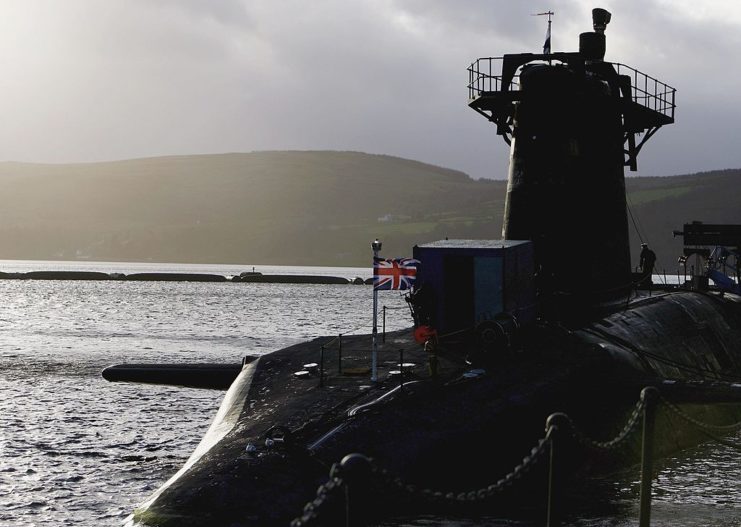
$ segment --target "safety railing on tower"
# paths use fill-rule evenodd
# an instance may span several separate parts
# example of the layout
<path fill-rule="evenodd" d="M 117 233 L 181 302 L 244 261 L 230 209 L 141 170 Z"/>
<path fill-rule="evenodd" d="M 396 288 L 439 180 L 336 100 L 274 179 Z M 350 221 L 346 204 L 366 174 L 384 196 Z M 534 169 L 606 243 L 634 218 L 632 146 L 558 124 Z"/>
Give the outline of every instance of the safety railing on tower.
<path fill-rule="evenodd" d="M 633 102 L 662 114 L 673 121 L 675 108 L 675 97 L 676 89 L 652 77 L 624 64 L 618 63 L 611 63 L 618 74 L 630 77 L 631 81 L 632 98 Z"/>
<path fill-rule="evenodd" d="M 676 89 L 663 82 L 636 69 L 621 63 L 607 63 L 613 65 L 618 75 L 628 76 L 631 80 L 631 99 L 634 103 L 659 113 L 672 121 L 674 120 Z M 469 66 L 468 71 L 469 76 L 468 91 L 469 102 L 486 94 L 503 91 L 502 72 L 503 57 L 488 57 L 478 59 Z M 515 74 L 507 90 L 516 90 L 519 84 L 519 75 Z"/>
<path fill-rule="evenodd" d="M 469 101 L 479 97 L 484 93 L 502 91 L 502 77 L 501 73 L 503 57 L 489 57 L 487 58 L 479 58 L 468 67 L 469 77 L 469 82 L 468 86 L 469 94 Z M 508 88 L 513 90 L 512 86 L 517 86 L 517 75 Z"/>

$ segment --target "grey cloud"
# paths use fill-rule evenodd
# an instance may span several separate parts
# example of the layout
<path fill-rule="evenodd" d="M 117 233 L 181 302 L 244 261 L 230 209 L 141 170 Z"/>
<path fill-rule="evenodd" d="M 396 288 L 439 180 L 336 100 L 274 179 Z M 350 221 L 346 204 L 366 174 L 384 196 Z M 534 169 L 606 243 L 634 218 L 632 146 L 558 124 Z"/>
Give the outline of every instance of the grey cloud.
<path fill-rule="evenodd" d="M 0 127 L 0 159 L 53 162 L 99 160 L 167 154 L 280 149 L 347 149 L 394 154 L 463 170 L 475 177 L 505 177 L 508 152 L 491 125 L 466 106 L 466 66 L 477 57 L 539 51 L 545 35 L 545 19 L 529 16 L 544 7 L 537 2 L 502 0 L 316 0 L 187 1 L 179 0 L 70 0 L 65 3 L 32 0 L 14 2 L 0 25 L 0 59 L 6 71 L 0 90 L 4 127 Z M 654 136 L 639 157 L 640 175 L 661 175 L 741 165 L 741 150 L 733 144 L 738 111 L 739 76 L 734 69 L 740 33 L 732 21 L 720 19 L 699 20 L 680 17 L 655 0 L 615 0 L 600 4 L 614 13 L 608 32 L 608 59 L 633 66 L 678 88 L 677 123 Z M 576 50 L 579 32 L 590 30 L 591 1 L 579 0 L 554 1 L 553 49 Z M 35 28 L 39 32 L 15 31 L 13 27 Z"/>

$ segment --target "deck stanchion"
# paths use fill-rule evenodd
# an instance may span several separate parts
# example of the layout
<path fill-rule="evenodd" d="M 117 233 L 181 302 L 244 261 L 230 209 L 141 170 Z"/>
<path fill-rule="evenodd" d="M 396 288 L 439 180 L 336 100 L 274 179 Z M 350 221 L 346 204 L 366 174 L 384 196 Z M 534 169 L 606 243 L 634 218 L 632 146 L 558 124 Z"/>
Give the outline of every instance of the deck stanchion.
<path fill-rule="evenodd" d="M 556 439 L 562 431 L 564 431 L 568 425 L 568 417 L 562 413 L 554 413 L 549 416 L 546 421 L 546 437 L 549 442 L 549 446 L 550 454 L 549 458 L 547 500 L 546 521 L 546 527 L 556 527 L 558 524 L 558 520 L 556 508 L 557 494 L 556 484 L 557 470 L 557 464 L 555 456 L 555 447 Z"/>
<path fill-rule="evenodd" d="M 386 307 L 384 304 L 383 308 L 382 327 L 382 342 L 385 343 L 386 327 Z"/>
<path fill-rule="evenodd" d="M 338 373 L 341 374 L 342 372 L 342 336 L 341 332 L 338 336 Z"/>
<path fill-rule="evenodd" d="M 553 512 L 554 482 L 554 441 L 552 436 L 549 447 L 549 459 L 548 478 L 547 501 L 546 523 L 546 527 L 555 527 L 556 524 L 552 514 Z"/>
<path fill-rule="evenodd" d="M 640 494 L 640 508 L 639 527 L 650 527 L 651 499 L 651 494 L 653 474 L 653 456 L 655 415 L 658 398 L 658 392 L 656 388 L 652 387 L 645 387 L 641 393 L 641 398 L 644 402 L 644 412 L 642 446 L 641 481 Z"/>
<path fill-rule="evenodd" d="M 319 386 L 323 388 L 324 382 L 324 357 L 325 347 L 323 344 L 320 349 L 319 380 Z"/>
<path fill-rule="evenodd" d="M 403 356 L 404 358 L 403 352 L 403 348 L 399 349 L 399 369 L 400 387 L 404 388 L 403 387 L 404 383 L 404 379 Z"/>
<path fill-rule="evenodd" d="M 376 284 L 374 279 L 373 292 L 373 318 L 372 341 L 371 364 L 371 382 L 376 383 L 378 379 L 377 372 L 377 349 L 378 345 L 377 340 L 378 333 L 377 322 L 377 314 L 378 300 Z M 382 243 L 376 238 L 371 245 L 373 251 L 374 263 L 374 277 L 375 279 L 376 263 L 379 257 L 379 252 L 382 247 Z"/>
<path fill-rule="evenodd" d="M 345 493 L 345 527 L 363 527 L 367 524 L 368 510 L 370 503 L 369 496 L 372 471 L 371 460 L 362 454 L 354 453 L 345 456 L 340 463 Z"/>

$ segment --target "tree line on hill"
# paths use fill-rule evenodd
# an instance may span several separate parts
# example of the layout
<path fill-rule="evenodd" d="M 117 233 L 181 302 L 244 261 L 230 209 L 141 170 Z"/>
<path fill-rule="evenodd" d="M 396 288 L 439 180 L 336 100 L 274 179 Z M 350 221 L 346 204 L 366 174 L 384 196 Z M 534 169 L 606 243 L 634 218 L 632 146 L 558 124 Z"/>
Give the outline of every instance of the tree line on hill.
<path fill-rule="evenodd" d="M 0 259 L 76 260 L 299 265 L 370 266 L 370 242 L 377 237 L 384 242 L 384 256 L 411 256 L 412 245 L 446 238 L 500 239 L 506 187 L 505 180 L 474 180 L 461 172 L 396 157 L 355 152 L 293 151 L 166 157 L 86 164 L 54 165 L 0 163 Z M 733 169 L 669 177 L 626 177 L 633 261 L 637 261 L 641 241 L 647 241 L 658 255 L 657 270 L 675 273 L 683 241 L 671 234 L 690 221 L 741 224 L 741 212 L 736 199 L 741 170 Z"/>

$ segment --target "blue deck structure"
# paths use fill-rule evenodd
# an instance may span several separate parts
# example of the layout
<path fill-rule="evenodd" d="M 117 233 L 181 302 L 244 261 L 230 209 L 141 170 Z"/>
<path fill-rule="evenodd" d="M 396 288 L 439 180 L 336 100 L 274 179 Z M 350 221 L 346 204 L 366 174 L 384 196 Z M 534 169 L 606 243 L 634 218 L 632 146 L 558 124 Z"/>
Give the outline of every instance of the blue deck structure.
<path fill-rule="evenodd" d="M 429 323 L 441 333 L 469 329 L 502 313 L 507 313 L 522 323 L 532 321 L 535 316 L 535 298 L 533 244 L 529 241 L 505 240 L 442 240 L 413 247 L 413 256 L 421 262 L 418 268 L 417 288 L 421 291 L 428 287 L 436 296 Z"/>

